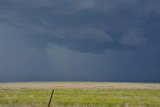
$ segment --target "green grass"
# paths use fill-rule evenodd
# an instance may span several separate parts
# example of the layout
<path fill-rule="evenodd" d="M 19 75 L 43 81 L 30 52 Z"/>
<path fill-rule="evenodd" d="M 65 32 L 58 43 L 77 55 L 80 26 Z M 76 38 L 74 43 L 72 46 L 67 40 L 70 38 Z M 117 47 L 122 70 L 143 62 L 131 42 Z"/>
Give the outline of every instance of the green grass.
<path fill-rule="evenodd" d="M 79 105 L 88 105 L 92 104 L 97 105 L 115 105 L 117 104 L 122 105 L 126 104 L 133 105 L 145 105 L 153 107 L 154 106 L 160 106 L 160 90 L 102 90 L 98 89 L 96 90 L 90 89 L 86 90 L 76 89 L 57 89 L 54 94 L 52 102 L 54 104 L 59 104 L 70 105 L 70 104 L 74 105 L 78 104 Z M 42 104 L 47 105 L 50 95 L 52 90 L 38 89 L 0 89 L 0 104 L 22 104 L 26 105 L 35 104 Z"/>

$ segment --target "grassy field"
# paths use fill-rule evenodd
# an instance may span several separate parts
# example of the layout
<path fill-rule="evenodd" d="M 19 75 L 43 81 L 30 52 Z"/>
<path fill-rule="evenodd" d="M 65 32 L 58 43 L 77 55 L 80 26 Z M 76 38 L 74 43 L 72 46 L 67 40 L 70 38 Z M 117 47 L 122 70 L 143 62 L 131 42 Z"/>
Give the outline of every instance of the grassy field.
<path fill-rule="evenodd" d="M 32 105 L 36 104 L 47 105 L 52 90 L 50 89 L 55 89 L 55 90 L 52 101 L 52 106 L 53 104 L 66 105 L 107 105 L 111 107 L 114 106 L 118 107 L 121 106 L 125 107 L 123 106 L 129 107 L 126 105 L 131 105 L 136 107 L 138 105 L 144 105 L 144 107 L 160 107 L 160 84 L 153 84 L 131 83 L 94 83 L 88 82 L 84 83 L 76 82 L 63 82 L 57 83 L 58 82 L 54 83 L 1 83 L 0 86 L 0 104 L 15 104 Z"/>

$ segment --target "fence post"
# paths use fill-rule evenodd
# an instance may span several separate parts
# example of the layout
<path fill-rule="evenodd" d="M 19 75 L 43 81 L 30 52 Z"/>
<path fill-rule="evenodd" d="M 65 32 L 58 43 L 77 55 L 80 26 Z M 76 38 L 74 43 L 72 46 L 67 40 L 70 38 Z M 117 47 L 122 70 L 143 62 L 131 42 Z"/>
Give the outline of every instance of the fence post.
<path fill-rule="evenodd" d="M 50 107 L 52 99 L 54 93 L 54 89 L 53 89 L 48 103 L 48 107 Z"/>

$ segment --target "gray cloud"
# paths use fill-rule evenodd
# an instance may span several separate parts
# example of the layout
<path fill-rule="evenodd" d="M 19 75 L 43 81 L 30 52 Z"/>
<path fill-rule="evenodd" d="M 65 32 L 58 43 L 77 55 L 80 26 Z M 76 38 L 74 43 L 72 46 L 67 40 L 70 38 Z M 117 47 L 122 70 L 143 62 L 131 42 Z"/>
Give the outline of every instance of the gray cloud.
<path fill-rule="evenodd" d="M 0 81 L 33 81 L 64 80 L 83 80 L 106 81 L 143 81 L 158 82 L 159 80 L 160 61 L 159 56 L 160 52 L 159 48 L 160 34 L 159 30 L 160 26 L 160 13 L 159 0 L 84 0 L 11 0 L 0 0 L 0 73 L 1 71 Z"/>
<path fill-rule="evenodd" d="M 44 53 L 43 53 L 39 50 L 38 49 L 28 45 L 23 42 L 23 37 L 20 35 L 28 35 L 27 31 L 22 28 L 22 29 L 10 26 L 10 24 L 1 23 L 0 28 L 0 68 L 0 73 L 1 73 L 0 77 L 0 81 L 19 81 L 19 80 L 23 81 L 30 80 L 34 78 L 36 79 L 37 72 L 35 71 L 39 71 L 38 73 L 39 75 L 44 74 L 40 72 L 42 71 L 45 71 L 46 67 L 46 59 Z"/>
<path fill-rule="evenodd" d="M 124 45 L 135 46 L 137 46 L 145 44 L 147 40 L 148 39 L 137 31 L 130 31 L 126 33 L 124 33 L 124 34 L 120 40 L 120 43 Z"/>
<path fill-rule="evenodd" d="M 0 20 L 10 24 L 14 26 L 26 29 L 30 32 L 34 32 L 34 35 L 29 37 L 34 37 L 40 38 L 40 36 L 34 36 L 37 35 L 45 35 L 41 38 L 46 40 L 44 44 L 47 44 L 47 42 L 51 42 L 69 47 L 69 48 L 85 52 L 98 51 L 96 50 L 103 51 L 107 49 L 111 49 L 117 45 L 118 49 L 125 49 L 124 47 L 130 48 L 130 46 L 136 46 L 143 44 L 141 43 L 146 43 L 148 36 L 144 34 L 143 27 L 143 23 L 142 19 L 145 17 L 149 17 L 151 12 L 159 14 L 159 8 L 156 4 L 160 2 L 156 0 L 153 2 L 147 1 L 131 0 L 124 0 L 116 1 L 110 0 L 106 1 L 102 0 L 103 1 L 93 0 L 76 0 L 78 1 L 71 0 L 67 1 L 63 0 L 58 0 L 48 1 L 50 0 L 30 1 L 31 0 L 25 1 L 16 0 L 14 1 L 9 0 L 1 3 L 0 16 Z M 141 35 L 135 36 L 131 33 L 138 31 Z M 80 43 L 82 42 L 85 44 L 84 46 Z M 89 45 L 87 50 L 86 45 Z M 131 30 L 135 28 L 135 31 Z M 127 30 L 128 34 L 125 33 Z M 50 41 L 47 39 L 50 38 Z M 77 43 L 77 45 L 73 44 Z"/>
<path fill-rule="evenodd" d="M 90 28 L 82 28 L 76 29 L 72 28 L 74 29 L 63 29 L 51 32 L 51 34 L 52 34 L 57 37 L 61 39 L 65 39 L 69 38 L 73 40 L 86 40 L 102 42 L 102 43 L 106 42 L 110 42 L 114 41 L 112 37 L 109 35 L 108 35 L 102 30 Z"/>

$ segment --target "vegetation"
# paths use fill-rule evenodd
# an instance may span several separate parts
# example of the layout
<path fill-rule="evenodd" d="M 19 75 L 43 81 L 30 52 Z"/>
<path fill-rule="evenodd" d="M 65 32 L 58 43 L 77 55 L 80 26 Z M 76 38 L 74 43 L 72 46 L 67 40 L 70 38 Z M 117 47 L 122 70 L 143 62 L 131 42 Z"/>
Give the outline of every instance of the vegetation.
<path fill-rule="evenodd" d="M 151 107 L 160 106 L 160 90 L 151 90 L 135 89 L 130 90 L 120 89 L 117 90 L 115 89 L 71 89 L 56 89 L 53 96 L 52 103 L 53 104 L 73 105 L 94 105 L 103 105 L 114 106 L 114 105 L 117 107 L 116 105 L 133 105 L 131 106 L 138 105 L 146 105 L 147 107 L 149 106 Z M 25 104 L 23 105 L 38 104 L 47 105 L 49 100 L 50 96 L 52 90 L 46 89 L 0 89 L 0 104 Z"/>

